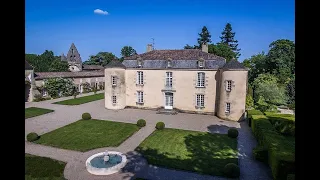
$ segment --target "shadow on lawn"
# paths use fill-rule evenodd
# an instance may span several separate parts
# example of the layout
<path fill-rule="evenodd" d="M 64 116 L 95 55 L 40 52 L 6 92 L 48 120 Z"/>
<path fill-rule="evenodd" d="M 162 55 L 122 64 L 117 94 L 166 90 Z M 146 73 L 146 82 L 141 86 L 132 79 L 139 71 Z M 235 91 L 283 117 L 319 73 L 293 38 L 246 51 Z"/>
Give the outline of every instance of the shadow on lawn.
<path fill-rule="evenodd" d="M 182 170 L 196 172 L 201 174 L 205 174 L 219 176 L 223 176 L 223 167 L 228 163 L 233 163 L 238 164 L 237 154 L 235 150 L 236 148 L 236 143 L 230 143 L 230 139 L 228 142 L 227 136 L 223 135 L 213 135 L 209 133 L 203 134 L 189 135 L 185 137 L 185 144 L 188 152 L 187 157 L 181 157 L 175 154 L 166 153 L 160 152 L 155 149 L 143 149 L 138 147 L 136 150 L 145 156 L 149 164 L 172 169 Z M 127 170 L 133 170 L 132 167 L 128 166 Z M 148 172 L 149 174 L 152 172 Z"/>

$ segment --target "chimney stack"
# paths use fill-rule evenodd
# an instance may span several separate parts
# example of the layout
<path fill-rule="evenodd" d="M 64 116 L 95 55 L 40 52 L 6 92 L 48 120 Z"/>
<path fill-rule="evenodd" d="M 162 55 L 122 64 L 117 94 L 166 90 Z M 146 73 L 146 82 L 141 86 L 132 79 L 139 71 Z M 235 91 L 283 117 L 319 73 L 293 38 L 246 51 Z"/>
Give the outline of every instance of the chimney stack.
<path fill-rule="evenodd" d="M 202 51 L 208 53 L 208 45 L 209 44 L 206 43 L 202 44 Z"/>
<path fill-rule="evenodd" d="M 147 52 L 149 52 L 153 50 L 152 44 L 147 44 Z"/>

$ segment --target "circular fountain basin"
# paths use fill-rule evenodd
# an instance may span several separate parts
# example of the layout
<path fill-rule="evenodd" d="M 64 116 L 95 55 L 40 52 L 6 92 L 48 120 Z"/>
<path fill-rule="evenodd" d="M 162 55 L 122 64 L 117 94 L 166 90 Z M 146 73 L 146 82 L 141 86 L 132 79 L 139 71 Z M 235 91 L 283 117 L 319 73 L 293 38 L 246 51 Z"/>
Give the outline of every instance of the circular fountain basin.
<path fill-rule="evenodd" d="M 86 162 L 86 168 L 89 173 L 96 175 L 109 175 L 117 172 L 126 165 L 127 159 L 125 155 L 119 152 L 113 151 L 108 151 L 109 159 L 106 163 L 104 160 L 105 153 L 103 152 L 95 154 L 89 157 Z"/>

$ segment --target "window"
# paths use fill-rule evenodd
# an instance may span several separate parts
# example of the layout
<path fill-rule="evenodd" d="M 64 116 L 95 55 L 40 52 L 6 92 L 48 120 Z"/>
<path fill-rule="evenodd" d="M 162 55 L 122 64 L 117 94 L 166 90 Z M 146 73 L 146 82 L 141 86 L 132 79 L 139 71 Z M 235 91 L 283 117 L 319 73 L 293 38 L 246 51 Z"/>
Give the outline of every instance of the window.
<path fill-rule="evenodd" d="M 112 103 L 115 104 L 117 103 L 117 97 L 116 96 L 112 96 Z"/>
<path fill-rule="evenodd" d="M 204 107 L 204 95 L 202 94 L 197 94 L 196 97 L 196 106 L 199 107 Z"/>
<path fill-rule="evenodd" d="M 199 67 L 203 67 L 204 65 L 204 63 L 201 59 L 199 62 L 198 60 L 198 65 Z"/>
<path fill-rule="evenodd" d="M 230 103 L 226 103 L 226 108 L 225 112 L 228 113 L 230 113 Z"/>
<path fill-rule="evenodd" d="M 166 72 L 166 87 L 172 87 L 172 72 Z"/>
<path fill-rule="evenodd" d="M 141 60 L 138 60 L 138 67 L 141 67 L 142 65 L 142 64 Z"/>
<path fill-rule="evenodd" d="M 74 53 L 74 49 L 72 49 L 72 55 Z M 71 55 L 71 57 L 72 57 L 72 56 Z"/>
<path fill-rule="evenodd" d="M 116 86 L 116 76 L 111 76 L 112 86 Z"/>
<path fill-rule="evenodd" d="M 232 83 L 230 80 L 227 80 L 226 83 L 226 91 L 231 91 L 231 87 Z"/>
<path fill-rule="evenodd" d="M 199 73 L 198 74 L 197 87 L 205 87 L 205 73 L 201 72 Z"/>
<path fill-rule="evenodd" d="M 143 72 L 142 71 L 138 71 L 137 74 L 137 84 L 142 85 L 144 84 L 143 79 Z"/>
<path fill-rule="evenodd" d="M 171 60 L 168 60 L 167 63 L 167 67 L 171 67 L 172 65 L 172 64 Z"/>
<path fill-rule="evenodd" d="M 144 101 L 143 96 L 143 92 L 141 91 L 137 91 L 137 102 L 139 103 L 143 103 Z"/>

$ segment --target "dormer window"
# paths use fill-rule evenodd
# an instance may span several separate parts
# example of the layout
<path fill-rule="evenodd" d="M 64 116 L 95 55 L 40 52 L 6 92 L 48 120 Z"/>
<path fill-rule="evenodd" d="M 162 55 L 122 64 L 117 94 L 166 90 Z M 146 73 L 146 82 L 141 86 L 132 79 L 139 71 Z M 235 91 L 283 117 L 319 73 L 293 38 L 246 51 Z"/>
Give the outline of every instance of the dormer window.
<path fill-rule="evenodd" d="M 142 58 L 139 57 L 137 60 L 137 67 L 142 67 Z"/>
<path fill-rule="evenodd" d="M 172 66 L 172 59 L 170 57 L 167 61 L 167 68 L 171 68 Z"/>
<path fill-rule="evenodd" d="M 203 58 L 200 58 L 198 61 L 198 68 L 204 68 L 205 67 L 205 63 Z"/>

